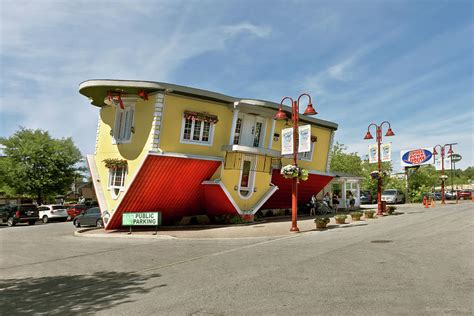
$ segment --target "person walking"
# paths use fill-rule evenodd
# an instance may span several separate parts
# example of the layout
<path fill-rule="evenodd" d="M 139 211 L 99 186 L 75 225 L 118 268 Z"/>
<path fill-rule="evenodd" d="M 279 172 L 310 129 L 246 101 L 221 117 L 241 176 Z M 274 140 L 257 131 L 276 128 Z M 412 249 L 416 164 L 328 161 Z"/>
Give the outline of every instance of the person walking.
<path fill-rule="evenodd" d="M 316 214 L 316 197 L 314 194 L 311 196 L 310 203 L 310 216 L 315 216 Z"/>

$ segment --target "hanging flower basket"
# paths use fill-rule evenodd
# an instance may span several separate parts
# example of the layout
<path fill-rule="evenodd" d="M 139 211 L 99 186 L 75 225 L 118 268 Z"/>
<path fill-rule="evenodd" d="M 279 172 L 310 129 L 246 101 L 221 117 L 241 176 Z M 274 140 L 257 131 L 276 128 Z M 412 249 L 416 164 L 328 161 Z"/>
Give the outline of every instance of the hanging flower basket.
<path fill-rule="evenodd" d="M 128 164 L 127 160 L 115 158 L 108 158 L 103 160 L 103 163 L 104 161 L 106 167 L 110 169 L 125 168 L 126 168 Z"/>
<path fill-rule="evenodd" d="M 380 177 L 380 173 L 377 171 L 372 171 L 370 174 L 371 178 L 374 179 L 379 179 Z"/>
<path fill-rule="evenodd" d="M 286 165 L 281 169 L 281 173 L 283 177 L 287 179 L 298 178 L 303 181 L 307 180 L 309 176 L 309 174 L 308 170 L 303 168 L 299 168 L 293 165 Z"/>

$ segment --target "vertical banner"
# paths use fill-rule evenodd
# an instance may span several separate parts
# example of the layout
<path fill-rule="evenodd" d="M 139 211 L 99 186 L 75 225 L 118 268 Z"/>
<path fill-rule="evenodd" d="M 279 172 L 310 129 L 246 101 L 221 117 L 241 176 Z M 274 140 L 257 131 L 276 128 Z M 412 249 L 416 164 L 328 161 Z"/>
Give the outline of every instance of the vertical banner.
<path fill-rule="evenodd" d="M 384 162 L 391 162 L 391 143 L 386 143 L 388 144 L 382 144 L 381 147 L 381 161 Z"/>
<path fill-rule="evenodd" d="M 311 150 L 311 126 L 309 125 L 298 126 L 298 153 L 310 152 Z"/>
<path fill-rule="evenodd" d="M 286 155 L 293 154 L 293 128 L 287 128 L 282 130 L 282 148 L 281 153 L 282 155 Z"/>
<path fill-rule="evenodd" d="M 436 155 L 434 161 L 434 163 L 436 170 L 440 171 L 442 170 L 442 166 L 441 161 L 442 160 L 440 155 Z M 450 170 L 451 168 L 451 158 L 449 157 L 445 157 L 444 160 L 444 169 L 446 170 Z"/>
<path fill-rule="evenodd" d="M 368 146 L 369 152 L 369 163 L 377 163 L 378 161 L 377 155 L 378 153 L 377 144 L 373 144 Z"/>

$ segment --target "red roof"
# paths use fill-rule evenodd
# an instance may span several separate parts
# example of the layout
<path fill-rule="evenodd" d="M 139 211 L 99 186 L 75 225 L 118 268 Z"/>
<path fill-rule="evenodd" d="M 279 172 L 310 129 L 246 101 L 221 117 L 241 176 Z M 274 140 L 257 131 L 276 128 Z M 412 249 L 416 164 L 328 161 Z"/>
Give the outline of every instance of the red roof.
<path fill-rule="evenodd" d="M 227 194 L 221 183 L 203 183 L 202 185 L 204 192 L 204 199 L 206 214 L 211 215 L 221 215 L 226 214 L 238 216 L 239 214 L 235 205 L 231 201 L 232 197 Z"/>
<path fill-rule="evenodd" d="M 262 209 L 278 209 L 291 208 L 292 179 L 286 179 L 280 174 L 280 170 L 274 170 L 273 169 L 271 182 L 280 189 L 274 193 L 262 207 Z M 319 193 L 331 180 L 334 176 L 314 174 L 310 173 L 308 180 L 299 182 L 298 187 L 298 204 L 308 202 L 313 194 Z"/>
<path fill-rule="evenodd" d="M 220 165 L 221 161 L 166 156 L 162 155 L 148 155 L 126 192 L 123 198 L 107 224 L 105 229 L 115 229 L 121 227 L 122 216 L 122 212 L 161 212 L 163 224 L 169 224 L 180 219 L 184 216 L 196 215 L 204 213 L 203 192 L 201 183 L 205 180 L 209 179 Z"/>

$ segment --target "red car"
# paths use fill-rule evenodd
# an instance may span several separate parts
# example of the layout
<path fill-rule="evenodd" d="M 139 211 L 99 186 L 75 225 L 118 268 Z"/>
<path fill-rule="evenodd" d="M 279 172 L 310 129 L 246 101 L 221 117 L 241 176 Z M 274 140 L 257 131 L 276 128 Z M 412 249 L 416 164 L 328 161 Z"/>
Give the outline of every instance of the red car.
<path fill-rule="evenodd" d="M 75 217 L 79 215 L 88 208 L 86 205 L 82 204 L 71 204 L 73 205 L 68 205 L 68 207 L 67 212 L 68 216 L 67 220 L 71 220 L 75 218 Z"/>
<path fill-rule="evenodd" d="M 464 200 L 471 199 L 472 197 L 472 191 L 470 190 L 459 190 L 461 191 L 457 191 L 457 195 L 458 199 L 462 199 Z"/>

